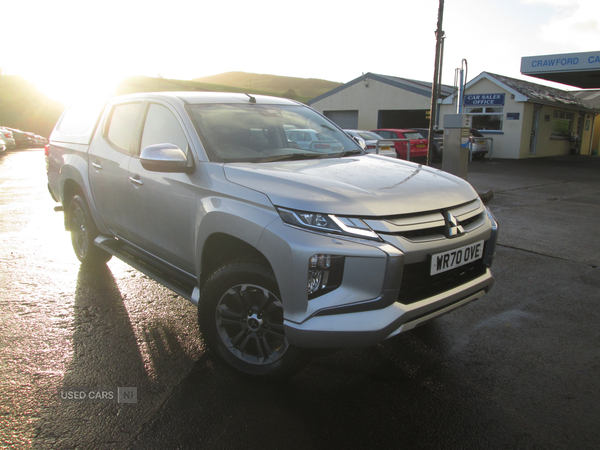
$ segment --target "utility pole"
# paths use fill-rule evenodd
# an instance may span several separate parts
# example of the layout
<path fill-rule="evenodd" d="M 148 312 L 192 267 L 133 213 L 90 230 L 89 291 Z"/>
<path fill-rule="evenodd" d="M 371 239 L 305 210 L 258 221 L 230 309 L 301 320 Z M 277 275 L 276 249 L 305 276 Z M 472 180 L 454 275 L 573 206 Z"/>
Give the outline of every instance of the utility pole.
<path fill-rule="evenodd" d="M 435 66 L 434 71 L 434 77 L 432 87 L 429 132 L 429 141 L 426 164 L 429 165 L 430 159 L 431 144 L 434 140 L 434 126 L 437 115 L 437 104 L 439 96 L 439 88 L 441 84 L 441 74 L 442 50 L 444 35 L 442 28 L 443 18 L 444 0 L 439 0 L 439 5 L 437 27 L 435 34 L 436 34 Z"/>

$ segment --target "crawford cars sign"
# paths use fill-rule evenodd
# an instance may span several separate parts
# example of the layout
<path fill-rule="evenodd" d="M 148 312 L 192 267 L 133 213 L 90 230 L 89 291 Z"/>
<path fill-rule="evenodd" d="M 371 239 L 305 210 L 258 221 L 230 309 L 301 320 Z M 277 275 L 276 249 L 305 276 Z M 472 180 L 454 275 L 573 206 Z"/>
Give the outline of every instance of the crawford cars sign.
<path fill-rule="evenodd" d="M 527 57 L 523 57 L 521 61 L 521 73 L 526 74 L 544 73 L 572 71 L 600 70 L 600 52 L 588 52 L 586 53 L 579 53 L 539 56 Z"/>

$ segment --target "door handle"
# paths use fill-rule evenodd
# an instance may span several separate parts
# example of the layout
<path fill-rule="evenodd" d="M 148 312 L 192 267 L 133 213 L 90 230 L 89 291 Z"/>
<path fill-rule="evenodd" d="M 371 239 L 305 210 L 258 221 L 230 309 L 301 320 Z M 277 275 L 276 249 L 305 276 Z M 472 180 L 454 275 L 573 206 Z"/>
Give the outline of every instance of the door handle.
<path fill-rule="evenodd" d="M 130 176 L 129 179 L 132 183 L 139 185 L 143 185 L 143 181 L 140 179 L 139 175 L 135 175 L 134 177 Z"/>
<path fill-rule="evenodd" d="M 102 169 L 102 165 L 98 162 L 92 162 L 92 165 L 95 169 L 100 170 Z"/>

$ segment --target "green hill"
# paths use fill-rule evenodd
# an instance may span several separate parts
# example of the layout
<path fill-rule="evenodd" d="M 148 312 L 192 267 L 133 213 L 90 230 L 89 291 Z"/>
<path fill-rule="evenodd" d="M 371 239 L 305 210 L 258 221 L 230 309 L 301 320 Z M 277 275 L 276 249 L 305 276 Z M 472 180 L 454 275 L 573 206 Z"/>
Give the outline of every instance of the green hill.
<path fill-rule="evenodd" d="M 64 105 L 47 97 L 36 89 L 30 82 L 18 76 L 2 75 L 0 79 L 0 126 L 15 128 L 34 133 L 45 137 L 49 136 L 54 126 L 64 109 Z"/>
<path fill-rule="evenodd" d="M 284 97 L 293 98 L 302 101 L 307 101 L 344 84 L 341 83 L 318 79 L 310 79 L 270 75 L 241 72 L 228 72 L 222 74 L 193 79 L 193 81 L 229 86 L 244 89 L 255 89 L 269 93 L 269 95 L 276 95 Z"/>
<path fill-rule="evenodd" d="M 293 88 L 289 87 L 292 84 L 278 84 L 282 90 L 280 91 L 265 89 L 261 87 L 252 88 L 248 87 L 206 82 L 195 80 L 181 80 L 138 76 L 125 79 L 121 82 L 117 88 L 115 94 L 118 95 L 145 92 L 176 91 L 195 91 L 247 93 L 257 95 L 268 95 L 294 99 L 302 102 L 306 102 L 314 97 L 310 95 L 306 96 L 298 94 Z M 312 92 L 303 88 L 301 92 Z"/>
<path fill-rule="evenodd" d="M 194 81 L 148 77 L 142 76 L 135 76 L 123 80 L 118 86 L 114 94 L 119 95 L 146 92 L 177 91 L 194 91 L 217 92 L 237 92 L 241 93 L 245 92 L 258 95 L 272 95 L 272 94 L 261 90 L 241 89 L 230 86 L 225 86 L 214 84 Z"/>

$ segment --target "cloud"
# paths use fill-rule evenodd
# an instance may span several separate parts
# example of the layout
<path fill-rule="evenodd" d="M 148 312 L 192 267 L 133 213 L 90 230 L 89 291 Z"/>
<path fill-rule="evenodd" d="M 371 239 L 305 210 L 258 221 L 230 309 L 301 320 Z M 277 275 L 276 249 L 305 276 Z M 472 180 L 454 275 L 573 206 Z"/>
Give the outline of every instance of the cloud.
<path fill-rule="evenodd" d="M 549 21 L 539 27 L 539 38 L 556 46 L 556 53 L 566 52 L 593 51 L 597 50 L 600 42 L 600 7 L 597 0 L 573 0 L 564 2 L 559 0 L 525 0 L 524 3 L 530 3 L 550 5 L 555 9 L 555 13 Z"/>

